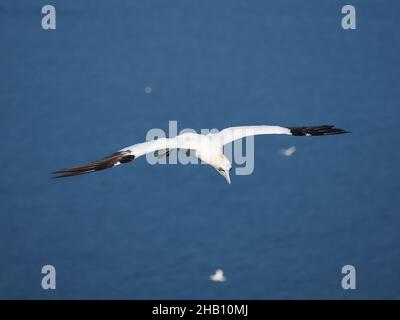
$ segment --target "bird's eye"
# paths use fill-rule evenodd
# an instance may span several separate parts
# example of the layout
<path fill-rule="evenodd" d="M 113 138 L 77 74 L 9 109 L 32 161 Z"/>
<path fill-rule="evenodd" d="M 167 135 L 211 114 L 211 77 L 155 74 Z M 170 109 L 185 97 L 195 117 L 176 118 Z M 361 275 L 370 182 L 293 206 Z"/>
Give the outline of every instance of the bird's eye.
<path fill-rule="evenodd" d="M 220 171 L 224 171 L 225 170 L 221 167 L 220 167 L 216 170 Z"/>

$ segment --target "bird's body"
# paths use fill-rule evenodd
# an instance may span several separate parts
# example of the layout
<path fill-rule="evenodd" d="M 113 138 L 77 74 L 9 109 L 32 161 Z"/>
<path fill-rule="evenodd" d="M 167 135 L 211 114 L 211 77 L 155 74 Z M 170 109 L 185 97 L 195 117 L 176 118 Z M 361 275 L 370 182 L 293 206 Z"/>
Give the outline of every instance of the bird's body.
<path fill-rule="evenodd" d="M 59 174 L 56 178 L 79 175 L 114 167 L 131 161 L 149 153 L 159 152 L 166 150 L 163 155 L 169 155 L 169 150 L 174 149 L 182 149 L 188 151 L 203 162 L 210 165 L 214 168 L 230 182 L 229 172 L 232 167 L 231 162 L 227 159 L 223 153 L 223 146 L 233 141 L 249 136 L 269 134 L 281 134 L 299 136 L 308 136 L 331 135 L 348 133 L 344 130 L 327 125 L 315 127 L 304 127 L 288 128 L 277 126 L 251 126 L 233 127 L 225 129 L 217 133 L 212 133 L 204 135 L 193 133 L 184 133 L 173 138 L 162 138 L 132 145 L 122 149 L 115 153 L 102 159 L 80 166 L 59 170 L 53 173 Z"/>

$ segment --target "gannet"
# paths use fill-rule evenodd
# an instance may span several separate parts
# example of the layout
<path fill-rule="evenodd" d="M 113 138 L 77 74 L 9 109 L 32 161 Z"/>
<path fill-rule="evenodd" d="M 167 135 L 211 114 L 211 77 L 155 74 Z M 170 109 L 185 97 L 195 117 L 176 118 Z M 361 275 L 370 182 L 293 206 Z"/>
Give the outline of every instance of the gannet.
<path fill-rule="evenodd" d="M 84 165 L 58 170 L 52 173 L 57 175 L 53 178 L 59 178 L 80 175 L 102 170 L 130 162 L 148 153 L 155 153 L 159 156 L 169 156 L 170 149 L 179 149 L 191 154 L 212 167 L 220 173 L 227 181 L 230 185 L 231 182 L 229 173 L 232 167 L 231 163 L 227 157 L 223 154 L 223 145 L 248 136 L 279 134 L 297 136 L 320 136 L 341 134 L 349 132 L 331 125 L 327 125 L 304 127 L 287 127 L 264 125 L 257 126 L 243 126 L 226 128 L 217 133 L 210 133 L 205 135 L 194 133 L 184 133 L 172 138 L 162 138 L 132 145 L 116 152 L 99 160 Z"/>
<path fill-rule="evenodd" d="M 222 282 L 226 281 L 226 278 L 222 269 L 217 269 L 214 274 L 210 275 L 210 280 L 217 282 Z"/>
<path fill-rule="evenodd" d="M 292 146 L 286 149 L 282 149 L 281 148 L 280 153 L 283 155 L 287 157 L 291 157 L 296 151 L 298 149 L 294 146 Z"/>

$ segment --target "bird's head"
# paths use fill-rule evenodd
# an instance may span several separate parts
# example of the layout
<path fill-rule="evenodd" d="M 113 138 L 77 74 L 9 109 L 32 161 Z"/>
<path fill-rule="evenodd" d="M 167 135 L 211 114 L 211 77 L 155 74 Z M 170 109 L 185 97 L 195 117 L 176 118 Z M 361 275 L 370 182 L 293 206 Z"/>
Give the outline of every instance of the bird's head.
<path fill-rule="evenodd" d="M 217 171 L 226 179 L 229 184 L 231 184 L 230 175 L 229 176 L 230 171 L 232 168 L 231 163 L 228 158 L 227 158 L 222 154 L 223 155 L 219 156 L 217 162 L 215 166 L 214 166 Z"/>

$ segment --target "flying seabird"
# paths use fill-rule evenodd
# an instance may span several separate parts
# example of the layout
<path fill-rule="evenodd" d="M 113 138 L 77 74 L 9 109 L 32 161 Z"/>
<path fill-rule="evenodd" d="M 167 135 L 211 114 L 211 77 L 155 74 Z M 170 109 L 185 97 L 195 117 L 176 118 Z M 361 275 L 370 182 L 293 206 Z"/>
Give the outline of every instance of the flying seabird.
<path fill-rule="evenodd" d="M 262 125 L 259 126 L 244 126 L 227 128 L 217 133 L 211 133 L 204 135 L 193 133 L 184 133 L 172 138 L 162 138 L 132 145 L 122 149 L 106 157 L 84 165 L 58 170 L 51 173 L 56 174 L 55 178 L 69 177 L 99 171 L 130 162 L 148 153 L 155 153 L 160 157 L 169 155 L 171 149 L 179 149 L 198 158 L 202 161 L 210 165 L 214 168 L 231 184 L 229 173 L 232 167 L 231 163 L 227 157 L 223 154 L 223 146 L 233 141 L 249 136 L 259 135 L 278 134 L 297 136 L 320 136 L 341 134 L 349 132 L 330 125 L 326 125 L 306 127 L 287 127 Z"/>
<path fill-rule="evenodd" d="M 289 157 L 291 157 L 296 151 L 297 150 L 295 146 L 292 146 L 286 149 L 281 149 L 281 151 L 280 151 L 282 155 Z"/>
<path fill-rule="evenodd" d="M 222 282 L 226 281 L 226 278 L 222 269 L 217 269 L 214 274 L 210 275 L 210 280 L 217 282 Z"/>

